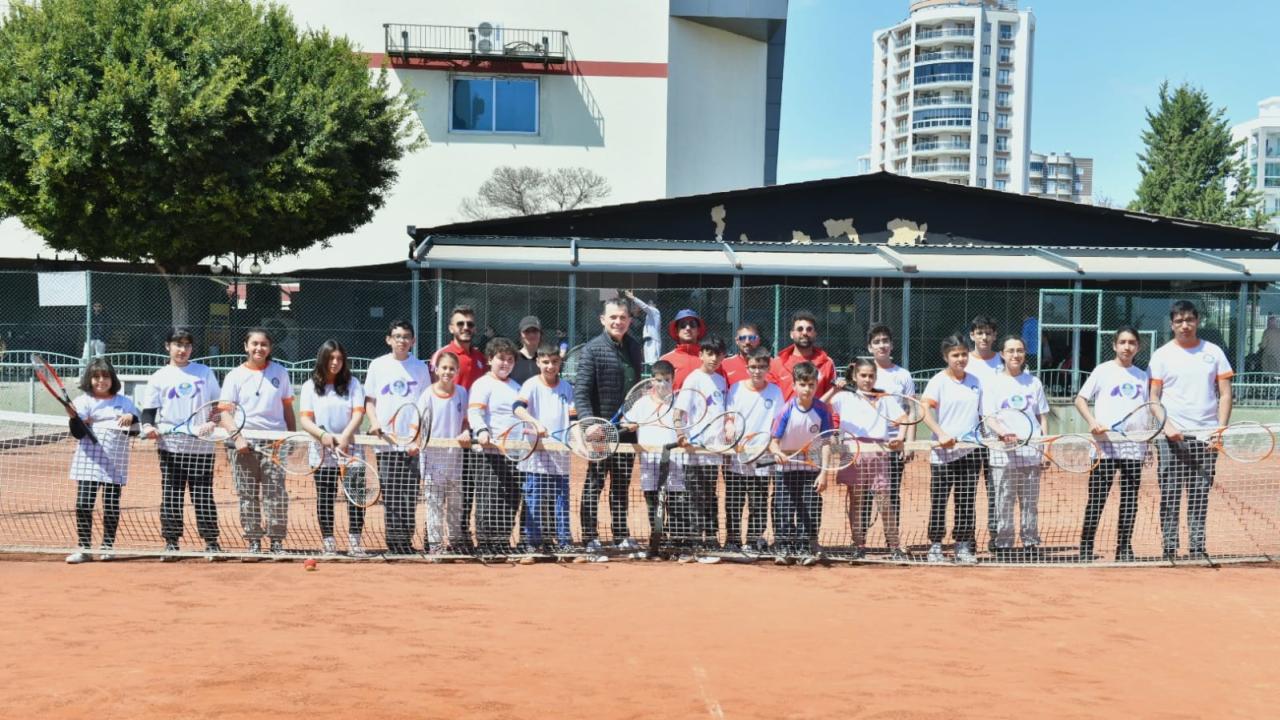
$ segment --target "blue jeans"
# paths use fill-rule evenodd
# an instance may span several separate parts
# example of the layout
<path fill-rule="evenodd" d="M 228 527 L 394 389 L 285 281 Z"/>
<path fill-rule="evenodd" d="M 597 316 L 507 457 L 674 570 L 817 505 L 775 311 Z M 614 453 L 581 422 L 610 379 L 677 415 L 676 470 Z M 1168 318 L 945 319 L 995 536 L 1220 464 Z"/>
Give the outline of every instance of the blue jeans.
<path fill-rule="evenodd" d="M 817 549 L 819 525 L 822 513 L 822 499 L 813 486 L 818 473 L 806 470 L 786 470 L 774 474 L 773 517 L 775 544 L 792 551 L 812 551 Z"/>
<path fill-rule="evenodd" d="M 558 543 L 563 547 L 571 543 L 569 508 L 569 494 L 568 477 L 533 473 L 526 473 L 523 488 L 524 508 L 522 523 L 524 536 L 528 544 L 535 547 L 542 545 L 544 528 L 549 532 L 553 523 Z"/>

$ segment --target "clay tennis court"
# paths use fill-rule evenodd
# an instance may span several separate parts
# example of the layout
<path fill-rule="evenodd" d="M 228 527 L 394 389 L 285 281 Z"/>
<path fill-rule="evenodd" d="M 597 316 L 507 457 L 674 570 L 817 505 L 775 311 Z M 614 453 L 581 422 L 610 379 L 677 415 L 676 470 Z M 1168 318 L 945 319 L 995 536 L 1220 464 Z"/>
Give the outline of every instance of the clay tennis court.
<path fill-rule="evenodd" d="M 316 718 L 557 717 L 569 718 L 1262 717 L 1271 715 L 1280 689 L 1280 618 L 1274 600 L 1280 569 L 1273 565 L 1120 569 L 804 568 L 656 563 L 512 566 L 322 563 L 319 572 L 304 572 L 300 563 L 220 564 L 142 560 L 69 567 L 57 561 L 0 561 L 0 600 L 10 616 L 0 642 L 3 716 L 59 718 L 242 718 L 304 716 Z"/>

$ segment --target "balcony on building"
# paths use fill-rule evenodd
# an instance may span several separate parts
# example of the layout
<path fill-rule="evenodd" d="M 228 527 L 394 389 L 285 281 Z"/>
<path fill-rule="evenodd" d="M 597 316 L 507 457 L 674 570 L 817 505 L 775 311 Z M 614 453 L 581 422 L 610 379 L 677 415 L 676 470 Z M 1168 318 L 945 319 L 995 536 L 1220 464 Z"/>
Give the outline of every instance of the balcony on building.
<path fill-rule="evenodd" d="M 913 165 L 912 168 L 912 174 L 918 176 L 933 176 L 946 175 L 969 174 L 970 166 L 968 162 L 941 162 Z"/>
<path fill-rule="evenodd" d="M 954 73 L 950 74 L 935 75 L 919 78 L 915 81 L 916 85 L 937 84 L 971 84 L 973 79 L 972 73 Z"/>
<path fill-rule="evenodd" d="M 477 62 L 501 60 L 519 62 L 538 62 L 546 66 L 566 64 L 569 58 L 568 31 L 559 30 L 514 28 L 482 23 L 475 26 L 452 26 L 389 23 L 384 24 L 385 54 L 407 64 L 414 61 L 445 60 Z"/>

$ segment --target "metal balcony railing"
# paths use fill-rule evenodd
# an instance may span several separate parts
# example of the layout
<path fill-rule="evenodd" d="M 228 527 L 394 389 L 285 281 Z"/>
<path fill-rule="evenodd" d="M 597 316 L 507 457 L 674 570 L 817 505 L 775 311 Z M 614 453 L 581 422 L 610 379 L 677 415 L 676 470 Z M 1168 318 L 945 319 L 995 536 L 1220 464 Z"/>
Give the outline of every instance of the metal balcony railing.
<path fill-rule="evenodd" d="M 548 65 L 566 63 L 569 56 L 567 31 L 542 29 L 511 28 L 483 23 L 477 26 L 454 26 L 387 23 L 384 27 L 385 50 L 388 55 L 407 61 L 411 58 L 485 60 L 506 60 L 540 62 Z"/>

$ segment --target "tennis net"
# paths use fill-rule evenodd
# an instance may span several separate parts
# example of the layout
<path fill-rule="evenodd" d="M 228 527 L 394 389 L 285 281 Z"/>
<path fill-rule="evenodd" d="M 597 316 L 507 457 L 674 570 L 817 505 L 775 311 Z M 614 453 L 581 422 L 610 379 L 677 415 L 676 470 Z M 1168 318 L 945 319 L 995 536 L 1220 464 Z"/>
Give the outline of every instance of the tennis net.
<path fill-rule="evenodd" d="M 382 439 L 359 435 L 357 445 L 381 471 L 382 500 L 361 513 L 322 475 L 291 475 L 265 468 L 256 479 L 234 471 L 235 451 L 217 443 L 162 452 L 153 440 L 124 434 L 102 440 L 113 447 L 110 472 L 127 481 L 119 495 L 119 520 L 111 550 L 120 555 L 160 556 L 171 539 L 187 554 L 203 556 L 207 542 L 216 542 L 226 554 L 250 556 L 251 542 L 279 540 L 283 558 L 321 554 L 332 537 L 337 558 L 353 558 L 353 534 L 372 556 L 401 556 L 430 547 L 429 560 L 481 555 L 642 557 L 647 546 L 664 464 L 659 449 L 623 445 L 611 461 L 618 484 L 589 472 L 587 462 L 560 449 L 541 451 L 546 461 L 523 472 L 497 453 L 474 453 L 453 441 L 433 439 L 419 457 L 391 457 Z M 1155 451 L 1149 453 L 1128 496 L 1108 477 L 1106 498 L 1089 513 L 1090 475 L 1040 468 L 1036 481 L 1006 482 L 1020 512 L 1006 514 L 1006 527 L 987 521 L 1002 514 L 988 505 L 988 482 L 979 476 L 973 483 L 941 475 L 929 463 L 927 442 L 917 442 L 904 460 L 868 447 L 852 469 L 818 493 L 804 471 L 764 474 L 675 450 L 665 468 L 667 500 L 663 556 L 768 558 L 789 554 L 820 554 L 828 560 L 926 562 L 931 543 L 930 516 L 945 485 L 952 484 L 952 502 L 944 505 L 943 542 L 948 549 L 969 521 L 965 507 L 972 505 L 973 548 L 981 562 L 1079 563 L 1085 519 L 1096 524 L 1092 549 L 1099 562 L 1115 562 L 1128 532 L 1135 561 L 1163 562 L 1170 536 L 1161 533 L 1162 486 L 1166 524 L 1176 505 L 1178 560 L 1200 542 L 1214 561 L 1269 560 L 1280 551 L 1280 471 L 1275 457 L 1251 464 L 1216 456 L 1216 477 L 1203 502 L 1160 481 Z M 84 493 L 75 480 L 92 460 L 69 431 L 66 417 L 0 412 L 0 552 L 75 552 L 87 513 Z M 91 504 L 91 547 L 103 545 L 104 497 Z M 179 477 L 211 476 L 210 493 L 177 493 Z M 261 449 L 283 434 L 246 431 L 244 436 Z M 895 518 L 903 554 L 894 555 L 884 525 Z M 1204 507 L 1204 530 L 1188 532 L 1188 517 Z M 1133 518 L 1131 531 L 1120 527 L 1121 504 Z M 268 452 L 249 452 L 261 466 L 271 464 Z M 999 534 L 1012 548 L 992 549 Z M 97 427 L 102 435 L 120 432 Z"/>

